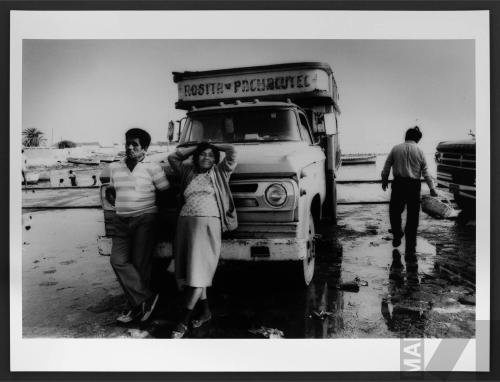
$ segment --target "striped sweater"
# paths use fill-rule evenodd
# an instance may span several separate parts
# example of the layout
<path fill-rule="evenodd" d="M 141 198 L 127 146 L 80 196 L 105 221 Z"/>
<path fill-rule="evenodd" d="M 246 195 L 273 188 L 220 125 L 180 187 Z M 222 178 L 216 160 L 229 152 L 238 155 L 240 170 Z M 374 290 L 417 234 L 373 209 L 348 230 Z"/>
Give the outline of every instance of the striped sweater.
<path fill-rule="evenodd" d="M 158 211 L 156 204 L 156 191 L 162 191 L 169 188 L 169 183 L 162 168 L 156 163 L 145 161 L 138 162 L 132 171 L 129 170 L 124 160 L 110 164 L 110 185 L 114 187 L 116 191 L 116 198 L 115 205 L 116 213 L 122 216 L 138 216 L 147 213 L 154 213 Z"/>

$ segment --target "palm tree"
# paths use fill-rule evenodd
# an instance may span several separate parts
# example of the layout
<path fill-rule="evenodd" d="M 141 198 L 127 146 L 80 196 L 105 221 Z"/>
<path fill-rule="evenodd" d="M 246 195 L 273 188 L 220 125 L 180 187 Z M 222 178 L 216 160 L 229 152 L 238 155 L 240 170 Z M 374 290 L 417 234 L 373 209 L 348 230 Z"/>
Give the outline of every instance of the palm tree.
<path fill-rule="evenodd" d="M 39 147 L 42 143 L 46 141 L 46 138 L 43 137 L 44 133 L 36 128 L 27 128 L 22 131 L 23 139 L 22 143 L 26 147 Z"/>

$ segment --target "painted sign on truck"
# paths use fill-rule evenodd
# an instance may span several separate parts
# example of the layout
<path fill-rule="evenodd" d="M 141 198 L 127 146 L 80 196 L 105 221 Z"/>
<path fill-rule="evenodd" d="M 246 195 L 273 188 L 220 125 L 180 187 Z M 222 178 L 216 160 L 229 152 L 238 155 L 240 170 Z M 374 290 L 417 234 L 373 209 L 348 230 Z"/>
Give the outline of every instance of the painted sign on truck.
<path fill-rule="evenodd" d="M 260 96 L 307 92 L 318 90 L 329 91 L 329 81 L 327 73 L 321 70 L 313 70 L 296 71 L 287 71 L 274 73 L 260 74 L 252 74 L 225 76 L 183 80 L 178 83 L 179 100 L 184 101 L 189 101 L 204 100 L 212 98 L 232 98 L 256 96 Z"/>

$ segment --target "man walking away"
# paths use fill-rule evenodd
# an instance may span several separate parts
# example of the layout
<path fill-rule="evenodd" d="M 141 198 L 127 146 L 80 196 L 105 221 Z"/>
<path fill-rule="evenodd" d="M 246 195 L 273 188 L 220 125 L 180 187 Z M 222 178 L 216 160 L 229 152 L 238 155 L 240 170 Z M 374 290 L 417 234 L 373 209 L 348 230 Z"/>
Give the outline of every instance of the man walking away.
<path fill-rule="evenodd" d="M 156 202 L 162 208 L 165 204 L 166 191 L 170 186 L 160 165 L 145 160 L 146 153 L 151 141 L 150 135 L 142 129 L 134 128 L 126 131 L 126 157 L 121 161 L 110 164 L 110 184 L 112 188 L 108 189 L 106 198 L 115 204 L 116 214 L 115 228 L 116 233 L 113 239 L 110 261 L 113 268 L 132 308 L 117 318 L 120 323 L 127 323 L 137 320 L 145 321 L 149 319 L 157 303 L 159 295 L 150 290 L 149 285 L 151 274 L 151 265 L 153 252 L 156 240 L 158 208 Z"/>
<path fill-rule="evenodd" d="M 421 181 L 422 175 L 429 187 L 431 196 L 437 196 L 432 179 L 429 173 L 425 157 L 423 151 L 416 145 L 423 136 L 418 126 L 406 130 L 405 142 L 394 146 L 388 156 L 381 174 L 382 180 L 382 188 L 385 192 L 388 186 L 388 180 L 390 171 L 392 166 L 393 177 L 392 190 L 389 209 L 390 221 L 393 237 L 393 247 L 398 247 L 401 243 L 401 238 L 406 235 L 406 251 L 414 254 L 416 246 L 416 237 L 419 220 Z M 406 225 L 404 235 L 401 226 L 401 215 L 406 207 L 407 211 Z"/>

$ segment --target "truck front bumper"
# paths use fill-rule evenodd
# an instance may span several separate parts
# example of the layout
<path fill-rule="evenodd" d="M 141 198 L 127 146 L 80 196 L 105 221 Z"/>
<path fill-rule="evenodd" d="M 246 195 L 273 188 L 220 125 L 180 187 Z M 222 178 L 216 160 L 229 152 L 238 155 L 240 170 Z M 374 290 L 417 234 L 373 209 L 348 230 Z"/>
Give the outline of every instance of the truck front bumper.
<path fill-rule="evenodd" d="M 273 261 L 296 260 L 301 260 L 305 258 L 307 251 L 307 241 L 303 239 L 289 238 L 291 239 L 225 239 L 222 241 L 221 260 L 259 261 Z"/>
<path fill-rule="evenodd" d="M 476 187 L 474 186 L 458 184 L 443 180 L 438 178 L 438 187 L 440 191 L 444 191 L 451 195 L 460 195 L 460 196 L 472 199 L 476 199 L 475 195 L 476 193 Z"/>
<path fill-rule="evenodd" d="M 294 238 L 280 239 L 275 238 L 271 239 L 222 239 L 221 260 L 254 261 L 278 261 L 301 260 L 306 256 L 307 250 L 307 240 Z M 155 257 L 160 258 L 169 258 L 173 256 L 173 249 L 171 243 L 158 243 L 155 253 Z M 107 237 L 98 237 L 98 250 L 101 255 L 109 255 L 111 251 L 112 238 Z"/>

